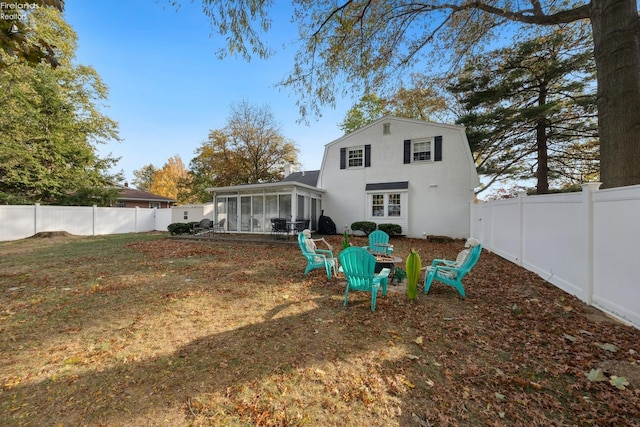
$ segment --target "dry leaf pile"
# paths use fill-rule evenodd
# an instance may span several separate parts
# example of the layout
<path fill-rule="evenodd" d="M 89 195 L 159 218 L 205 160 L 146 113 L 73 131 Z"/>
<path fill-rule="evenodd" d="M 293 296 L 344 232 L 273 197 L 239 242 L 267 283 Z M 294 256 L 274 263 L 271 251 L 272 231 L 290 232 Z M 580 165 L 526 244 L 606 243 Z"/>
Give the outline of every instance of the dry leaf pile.
<path fill-rule="evenodd" d="M 465 281 L 467 299 L 461 301 L 454 290 L 436 282 L 428 295 L 420 293 L 417 302 L 409 302 L 401 291 L 379 298 L 375 313 L 370 311 L 370 295 L 351 292 L 347 308 L 342 306 L 344 282 L 341 278 L 328 280 L 321 269 L 303 276 L 305 261 L 296 246 L 213 243 L 172 240 L 162 235 L 147 234 L 84 238 L 35 239 L 0 244 L 0 426 L 80 426 L 214 425 L 227 426 L 459 426 L 512 425 L 605 426 L 640 425 L 640 331 L 610 319 L 532 274 L 486 251 Z M 455 258 L 464 242 L 435 243 L 401 238 L 393 240 L 397 255 L 404 257 L 415 247 L 426 265 L 433 258 Z M 341 236 L 329 236 L 333 248 L 341 247 Z M 364 238 L 353 237 L 352 245 L 366 245 Z"/>

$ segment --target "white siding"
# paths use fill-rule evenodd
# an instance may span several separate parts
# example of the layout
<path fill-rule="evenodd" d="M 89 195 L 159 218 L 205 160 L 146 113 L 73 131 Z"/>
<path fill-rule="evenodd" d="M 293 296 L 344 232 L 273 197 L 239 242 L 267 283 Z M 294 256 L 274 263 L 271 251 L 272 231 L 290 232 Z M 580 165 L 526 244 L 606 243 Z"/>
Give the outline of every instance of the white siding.
<path fill-rule="evenodd" d="M 410 237 L 421 237 L 423 233 L 447 235 L 453 237 L 469 237 L 469 203 L 474 197 L 473 190 L 479 183 L 463 127 L 437 124 L 414 120 L 387 117 L 326 145 L 318 186 L 326 191 L 323 200 L 324 213 L 333 219 L 340 231 L 355 221 L 370 220 L 370 207 L 365 189 L 367 184 L 408 181 L 407 204 L 400 218 L 380 218 L 373 221 L 379 223 L 399 223 L 403 228 L 403 233 Z M 432 161 L 404 164 L 404 140 L 409 140 L 442 135 L 442 161 Z M 340 169 L 340 149 L 371 144 L 371 166 L 367 167 Z M 387 136 L 383 134 L 384 123 L 390 123 L 390 132 Z"/>

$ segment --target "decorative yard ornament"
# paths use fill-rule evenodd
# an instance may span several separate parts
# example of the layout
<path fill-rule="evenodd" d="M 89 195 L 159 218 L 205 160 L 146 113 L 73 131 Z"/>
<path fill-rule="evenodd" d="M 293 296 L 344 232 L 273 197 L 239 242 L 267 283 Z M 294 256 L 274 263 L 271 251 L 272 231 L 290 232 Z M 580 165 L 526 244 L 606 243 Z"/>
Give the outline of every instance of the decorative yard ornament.
<path fill-rule="evenodd" d="M 407 285 L 407 296 L 409 300 L 415 300 L 417 297 L 417 286 L 419 279 L 422 266 L 421 263 L 421 259 L 417 251 L 411 248 L 411 252 L 407 259 L 406 263 Z"/>
<path fill-rule="evenodd" d="M 350 247 L 350 245 L 347 231 L 345 229 L 343 237 L 342 248 L 343 250 L 349 247 Z"/>

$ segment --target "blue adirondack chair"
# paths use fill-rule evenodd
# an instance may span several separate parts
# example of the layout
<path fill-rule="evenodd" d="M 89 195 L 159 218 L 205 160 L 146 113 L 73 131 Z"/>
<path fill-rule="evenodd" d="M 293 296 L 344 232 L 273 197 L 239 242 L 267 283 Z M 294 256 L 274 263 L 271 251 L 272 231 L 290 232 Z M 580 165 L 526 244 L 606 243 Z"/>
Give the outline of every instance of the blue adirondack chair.
<path fill-rule="evenodd" d="M 462 280 L 476 264 L 480 256 L 482 249 L 482 245 L 475 239 L 471 238 L 467 240 L 466 246 L 471 247 L 460 252 L 455 261 L 450 260 L 438 259 L 433 260 L 431 266 L 427 267 L 427 273 L 425 277 L 424 292 L 428 293 L 434 279 L 453 287 L 457 290 L 461 297 L 465 298 L 466 296 Z"/>
<path fill-rule="evenodd" d="M 298 243 L 303 255 L 307 261 L 307 265 L 304 272 L 305 275 L 311 271 L 320 268 L 324 268 L 328 279 L 331 279 L 331 272 L 336 273 L 337 261 L 330 249 L 319 249 L 315 247 L 315 243 L 311 239 L 311 235 L 309 230 L 302 230 L 304 231 L 298 234 Z M 307 239 L 311 240 L 312 244 L 308 244 Z"/>
<path fill-rule="evenodd" d="M 370 245 L 363 247 L 368 249 L 370 252 L 381 253 L 386 255 L 390 255 L 394 250 L 393 245 L 389 245 L 389 235 L 381 230 L 375 230 L 368 236 L 369 244 Z"/>
<path fill-rule="evenodd" d="M 364 248 L 356 247 L 350 247 L 341 251 L 339 255 L 341 270 L 345 275 L 347 282 L 343 305 L 346 306 L 348 302 L 348 296 L 350 291 L 360 291 L 371 292 L 371 311 L 375 311 L 378 290 L 382 287 L 382 293 L 385 297 L 387 293 L 387 278 L 390 272 L 388 268 L 382 269 L 379 273 L 375 273 L 375 265 L 376 261 L 375 257 Z"/>

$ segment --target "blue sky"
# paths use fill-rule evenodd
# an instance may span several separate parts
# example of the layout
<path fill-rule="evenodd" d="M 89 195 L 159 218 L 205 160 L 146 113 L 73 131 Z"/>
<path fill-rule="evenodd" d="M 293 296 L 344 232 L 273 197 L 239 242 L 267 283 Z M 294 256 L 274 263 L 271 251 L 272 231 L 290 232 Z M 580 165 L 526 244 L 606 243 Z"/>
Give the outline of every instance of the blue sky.
<path fill-rule="evenodd" d="M 254 59 L 248 62 L 238 58 L 217 59 L 215 52 L 225 44 L 219 35 L 211 33 L 210 21 L 201 10 L 201 0 L 182 0 L 178 10 L 170 5 L 168 0 L 132 0 L 128 1 L 100 0 L 66 0 L 64 16 L 78 35 L 77 63 L 93 66 L 109 89 L 109 97 L 103 112 L 118 123 L 122 142 L 114 142 L 98 147 L 101 155 L 108 153 L 121 158 L 115 170 L 124 171 L 127 182 L 132 180 L 134 171 L 150 163 L 159 168 L 172 156 L 179 155 L 187 167 L 196 149 L 205 141 L 210 130 L 224 127 L 232 104 L 245 100 L 256 106 L 269 106 L 285 137 L 296 142 L 302 167 L 306 170 L 319 169 L 325 145 L 343 134 L 337 127 L 352 104 L 352 100 L 342 100 L 334 109 L 326 107 L 320 120 L 310 119 L 309 125 L 295 123 L 300 118 L 295 95 L 289 90 L 275 88 L 275 84 L 291 70 L 296 49 L 297 28 L 290 23 L 290 12 L 287 7 L 275 10 L 273 28 L 267 35 L 270 44 L 278 53 L 268 60 Z"/>

